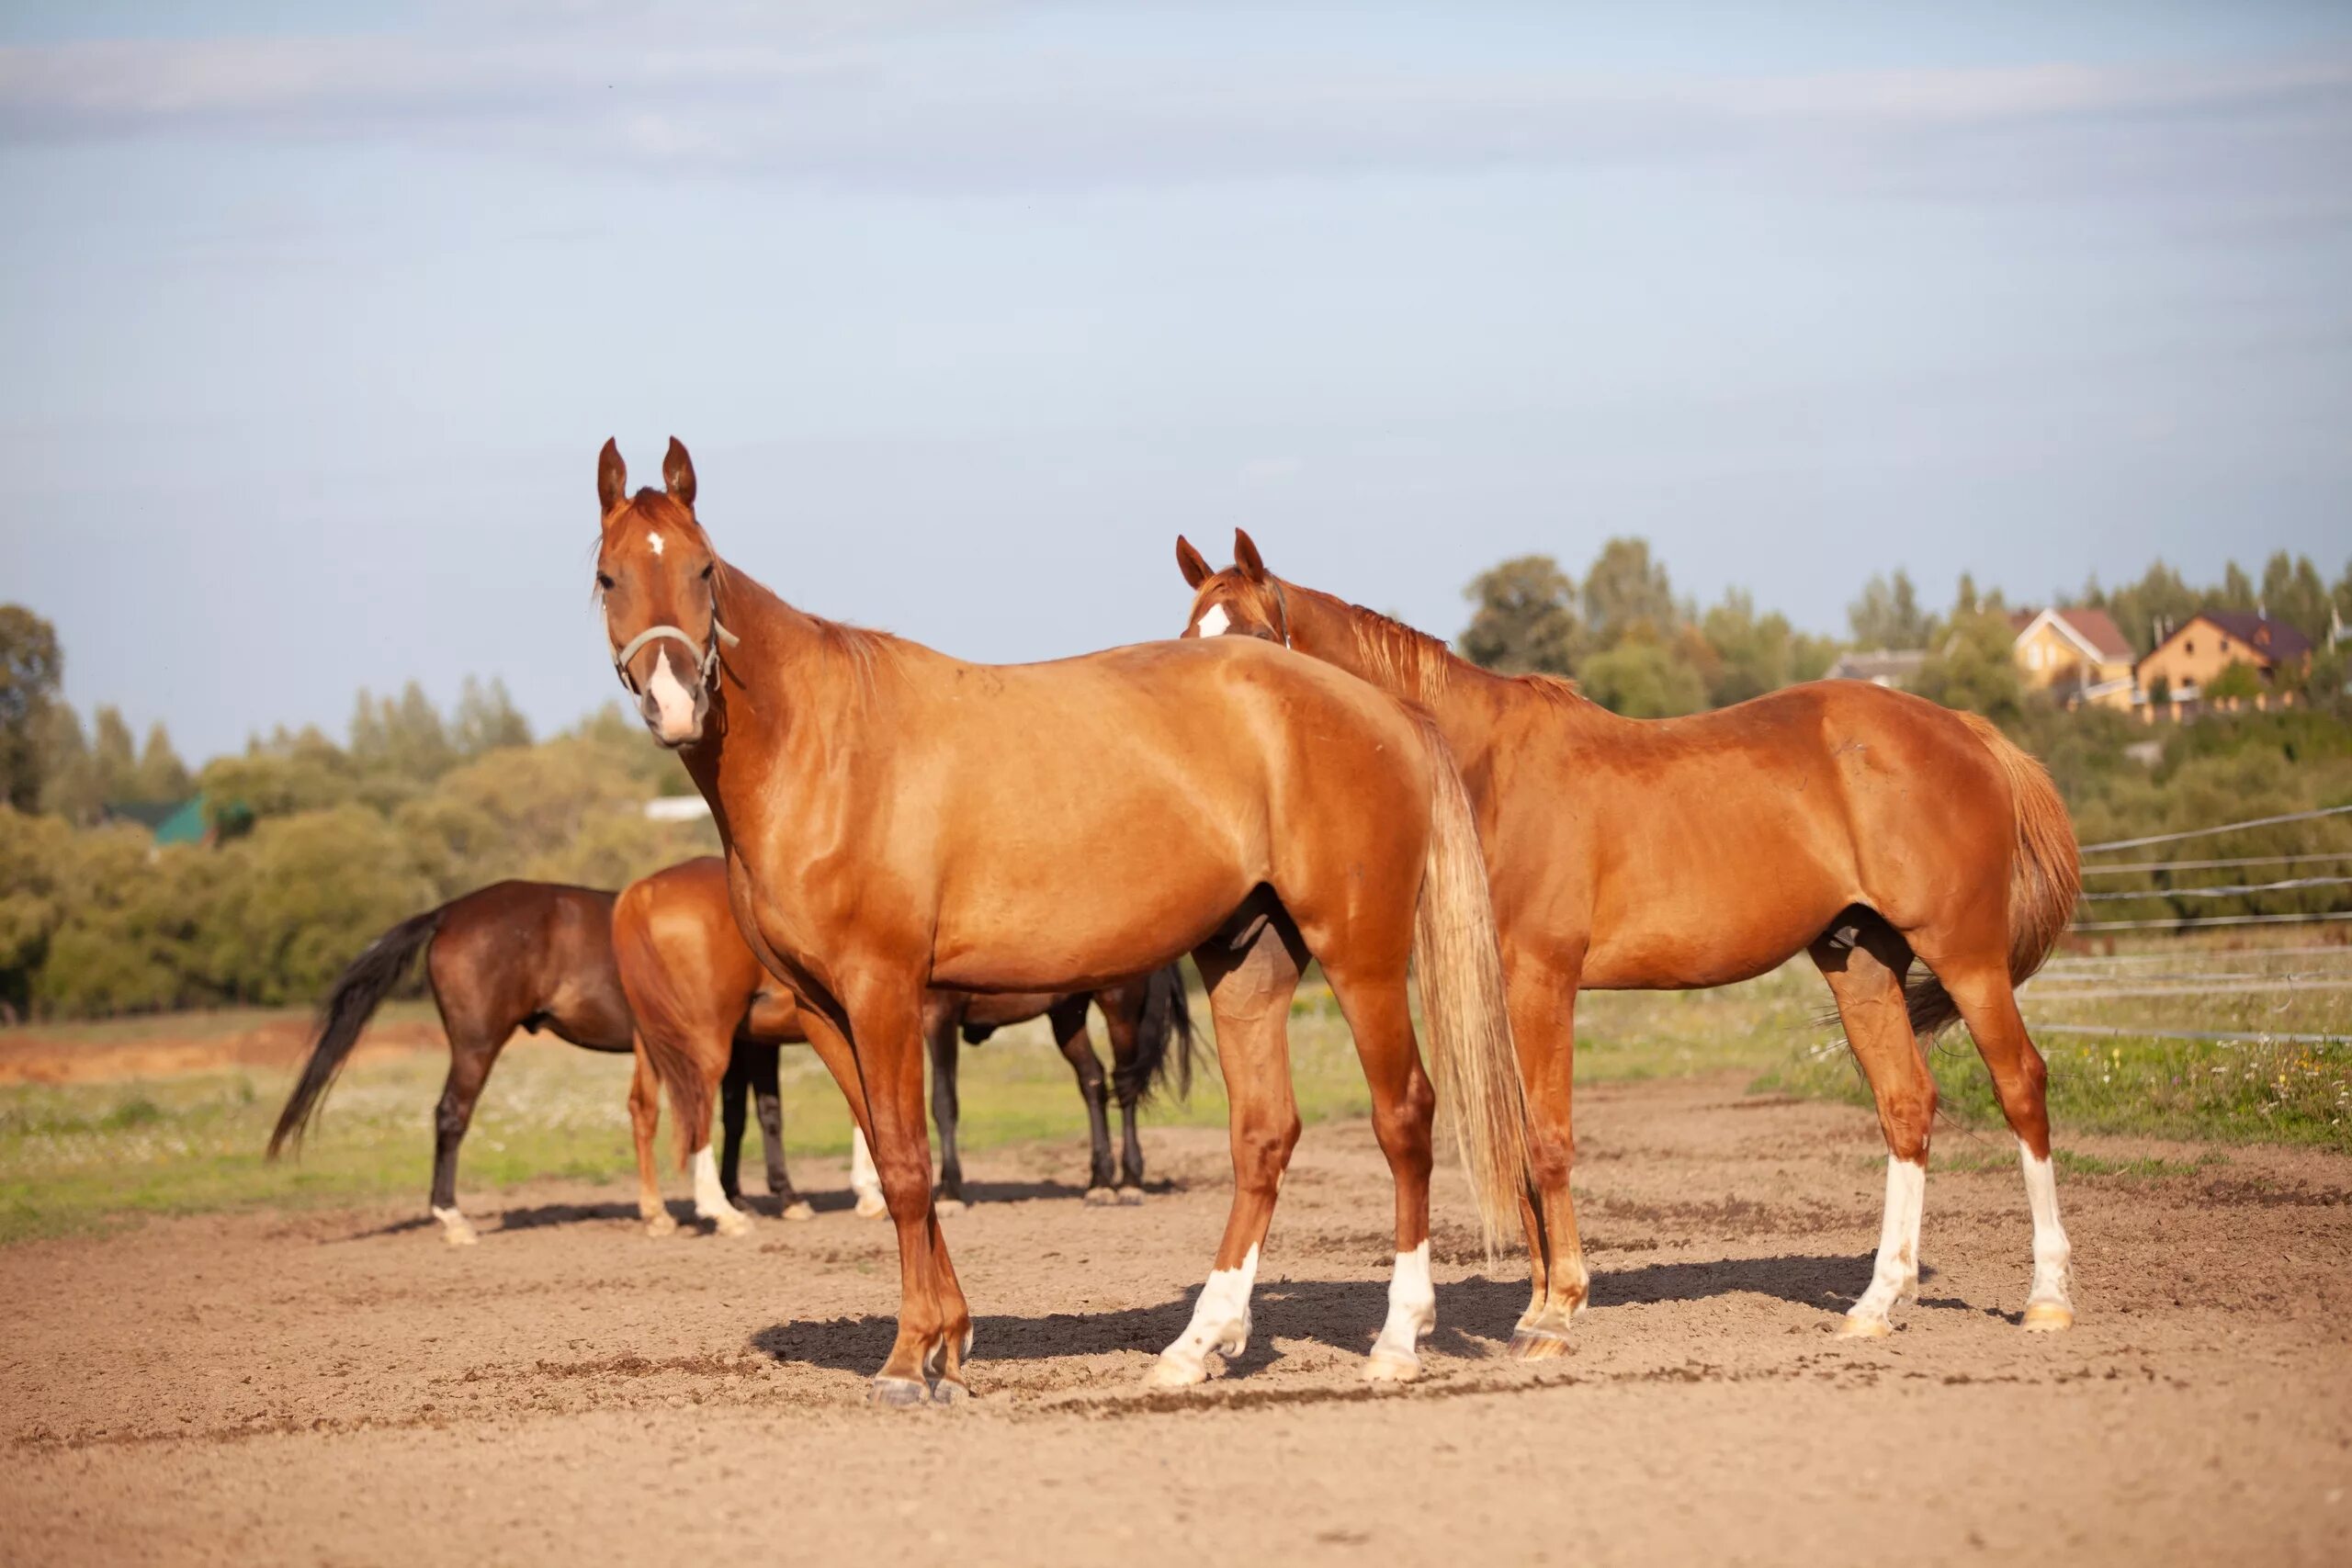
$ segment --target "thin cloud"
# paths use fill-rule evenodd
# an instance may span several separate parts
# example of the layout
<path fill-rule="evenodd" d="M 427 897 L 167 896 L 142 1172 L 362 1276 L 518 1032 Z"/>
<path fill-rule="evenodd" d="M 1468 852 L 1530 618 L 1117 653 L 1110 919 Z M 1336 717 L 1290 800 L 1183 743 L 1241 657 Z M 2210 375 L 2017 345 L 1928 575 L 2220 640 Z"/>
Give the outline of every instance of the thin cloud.
<path fill-rule="evenodd" d="M 707 25 L 618 25 L 614 6 L 560 7 L 578 25 L 548 30 L 547 6 L 509 6 L 487 29 L 453 26 L 392 37 L 99 40 L 0 50 L 0 136 L 20 143 L 172 134 L 280 141 L 386 141 L 885 188 L 1091 186 L 1369 172 L 1679 164 L 1743 170 L 1776 166 L 1883 189 L 1989 195 L 2244 181 L 2324 196 L 2352 154 L 2352 59 L 2193 69 L 2048 66 L 1734 77 L 1650 77 L 1458 68 L 1379 69 L 1322 60 L 1177 61 L 1134 53 L 1015 48 L 980 25 L 988 7 L 907 4 L 858 22 L 841 7 L 819 6 L 787 29 L 740 17 L 721 42 Z"/>

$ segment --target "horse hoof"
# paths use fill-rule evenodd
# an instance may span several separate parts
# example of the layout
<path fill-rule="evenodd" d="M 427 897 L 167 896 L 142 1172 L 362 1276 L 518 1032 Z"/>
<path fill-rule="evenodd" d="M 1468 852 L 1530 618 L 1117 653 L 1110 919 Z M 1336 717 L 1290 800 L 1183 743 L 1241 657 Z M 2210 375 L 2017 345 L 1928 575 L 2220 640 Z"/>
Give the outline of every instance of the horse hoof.
<path fill-rule="evenodd" d="M 858 1217 L 871 1219 L 882 1217 L 888 1213 L 888 1202 L 880 1193 L 860 1193 L 856 1202 L 854 1212 Z"/>
<path fill-rule="evenodd" d="M 968 1205 L 962 1198 L 943 1197 L 934 1200 L 933 1208 L 935 1213 L 942 1215 L 953 1215 L 961 1214 L 967 1212 Z"/>
<path fill-rule="evenodd" d="M 1849 1314 L 1841 1319 L 1837 1331 L 1838 1337 L 1881 1338 L 1889 1337 L 1893 1332 L 1892 1325 L 1885 1317 Z"/>
<path fill-rule="evenodd" d="M 1366 1361 L 1363 1376 L 1366 1382 L 1382 1383 L 1397 1383 L 1417 1381 L 1422 1369 L 1417 1358 L 1405 1358 L 1385 1353 L 1374 1353 Z"/>
<path fill-rule="evenodd" d="M 1116 1190 L 1116 1202 L 1123 1206 L 1140 1206 L 1145 1201 L 1145 1194 L 1141 1186 L 1123 1186 Z"/>
<path fill-rule="evenodd" d="M 813 1220 L 817 1212 L 807 1200 L 797 1200 L 786 1205 L 782 1212 L 782 1219 L 793 1222 L 801 1222 Z"/>
<path fill-rule="evenodd" d="M 752 1229 L 750 1219 L 740 1211 L 729 1210 L 710 1216 L 716 1235 L 727 1237 L 738 1237 L 749 1235 Z"/>
<path fill-rule="evenodd" d="M 1206 1368 L 1201 1364 L 1172 1360 L 1165 1355 L 1156 1359 L 1145 1374 L 1143 1382 L 1146 1388 L 1165 1390 L 1193 1387 L 1206 1382 L 1207 1376 Z"/>
<path fill-rule="evenodd" d="M 445 1224 L 443 1238 L 447 1246 L 457 1247 L 470 1247 L 479 1244 L 480 1235 L 471 1224 L 463 1221 L 454 1224 Z"/>
<path fill-rule="evenodd" d="M 665 1211 L 645 1217 L 644 1224 L 645 1233 L 649 1237 L 659 1238 L 672 1235 L 678 1228 L 676 1221 Z"/>
<path fill-rule="evenodd" d="M 2072 1328 L 2075 1319 L 2071 1306 L 2064 1303 L 2038 1302 L 2029 1303 L 2024 1311 L 2021 1325 L 2027 1332 L 2058 1332 Z"/>
<path fill-rule="evenodd" d="M 930 1401 L 930 1391 L 921 1380 L 878 1374 L 872 1382 L 868 1403 L 876 1406 L 903 1409 L 918 1407 Z"/>
<path fill-rule="evenodd" d="M 1083 1202 L 1092 1206 L 1108 1206 L 1115 1204 L 1119 1200 L 1114 1190 L 1109 1187 L 1095 1186 L 1088 1188 L 1083 1195 Z"/>
<path fill-rule="evenodd" d="M 1521 1328 L 1515 1331 L 1506 1351 L 1509 1359 L 1529 1361 L 1567 1358 L 1573 1353 L 1572 1342 L 1566 1335 L 1541 1329 Z"/>
<path fill-rule="evenodd" d="M 941 1377 L 931 1388 L 929 1397 L 932 1404 L 944 1407 L 955 1407 L 969 1403 L 973 1397 L 967 1386 L 958 1379 Z"/>

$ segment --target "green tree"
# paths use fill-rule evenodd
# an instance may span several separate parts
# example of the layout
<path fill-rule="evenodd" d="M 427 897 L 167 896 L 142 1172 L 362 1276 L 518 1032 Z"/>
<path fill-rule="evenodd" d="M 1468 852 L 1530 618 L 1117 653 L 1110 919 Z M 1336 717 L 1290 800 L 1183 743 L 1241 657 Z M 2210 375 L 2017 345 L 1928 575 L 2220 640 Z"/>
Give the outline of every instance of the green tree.
<path fill-rule="evenodd" d="M 42 744 L 49 732 L 50 709 L 58 694 L 62 675 L 62 658 L 52 626 L 22 605 L 0 604 L 0 800 L 22 812 L 38 808 L 47 763 Z"/>
<path fill-rule="evenodd" d="M 1582 592 L 1583 615 L 1594 645 L 1609 649 L 1645 626 L 1661 640 L 1671 636 L 1685 618 L 1675 600 L 1666 567 L 1653 559 L 1647 541 L 1635 537 L 1617 537 L 1608 540 L 1585 577 Z"/>
<path fill-rule="evenodd" d="M 40 810 L 61 818 L 74 826 L 90 826 L 98 820 L 103 804 L 93 758 L 79 718 L 69 704 L 60 702 L 51 705 L 43 744 L 45 760 Z"/>
<path fill-rule="evenodd" d="M 2209 597 L 2218 601 L 2217 607 L 2233 611 L 2252 611 L 2257 608 L 2257 595 L 2254 583 L 2246 572 L 2233 560 L 2226 563 L 2223 581 L 2219 591 Z"/>
<path fill-rule="evenodd" d="M 2094 583 L 2082 597 L 2086 605 L 2107 609 L 2137 654 L 2144 658 L 2161 639 L 2202 608 L 2207 596 L 2187 583 L 2177 570 L 2160 560 L 2153 564 L 2138 581 L 2109 593 L 2101 593 Z"/>
<path fill-rule="evenodd" d="M 1911 689 L 1945 706 L 1974 712 L 1999 722 L 2014 722 L 2023 712 L 2023 692 L 2013 655 L 2015 637 L 2005 615 L 1981 610 L 1977 615 L 1955 619 L 1925 661 Z"/>
<path fill-rule="evenodd" d="M 526 719 L 514 706 L 502 679 L 494 677 L 486 687 L 470 675 L 463 684 L 455 728 L 455 745 L 460 755 L 471 760 L 499 748 L 530 746 L 533 738 Z"/>
<path fill-rule="evenodd" d="M 1477 576 L 1464 592 L 1477 608 L 1457 641 L 1464 657 L 1479 665 L 1507 673 L 1543 672 L 1564 676 L 1572 673 L 1582 638 L 1575 609 L 1575 585 L 1550 556 L 1532 555 L 1507 560 Z"/>
<path fill-rule="evenodd" d="M 2324 645 L 2330 629 L 2333 603 L 2329 588 L 2309 558 L 2291 558 L 2284 551 L 2274 553 L 2266 565 L 2262 588 L 2262 607 L 2267 615 L 2302 632 L 2316 647 Z"/>
<path fill-rule="evenodd" d="M 47 956 L 50 942 L 62 916 L 61 874 L 73 835 L 65 823 L 56 818 L 30 816 L 0 802 L 0 1020 L 13 1021 L 25 1016 L 31 1008 L 36 980 Z"/>
<path fill-rule="evenodd" d="M 1937 627 L 1934 618 L 1918 604 L 1916 588 L 1905 571 L 1898 568 L 1890 577 L 1873 576 L 1849 609 L 1849 618 L 1855 646 L 1866 649 L 1917 649 L 1931 646 Z"/>
<path fill-rule="evenodd" d="M 2258 672 L 2247 662 L 2233 660 L 2226 668 L 2201 686 L 2199 696 L 2207 700 L 2254 700 L 2263 695 L 2267 689 Z"/>
<path fill-rule="evenodd" d="M 1632 717 L 1655 719 L 1694 713 L 1708 705 L 1706 679 L 1679 646 L 1668 643 L 1645 629 L 1630 636 L 1611 648 L 1586 658 L 1579 671 L 1579 682 L 1585 694 L 1609 710 Z"/>
<path fill-rule="evenodd" d="M 1798 670 L 1800 655 L 1807 652 L 1783 615 L 1776 612 L 1758 616 L 1751 596 L 1745 590 L 1733 589 L 1702 618 L 1701 631 L 1715 655 L 1716 670 L 1706 693 L 1710 703 L 1717 707 L 1739 702 L 1821 673 L 1818 668 L 1803 676 Z"/>
<path fill-rule="evenodd" d="M 416 868 L 409 847 L 394 826 L 376 812 L 353 804 L 260 823 L 250 836 L 223 851 L 221 882 L 203 955 L 211 982 L 239 999 L 269 1004 L 318 999 L 354 955 L 388 927 L 437 901 L 434 888 Z"/>
<path fill-rule="evenodd" d="M 152 725 L 133 776 L 133 798 L 150 803 L 172 803 L 185 800 L 194 792 L 190 773 L 171 744 L 165 726 L 160 719 Z"/>
<path fill-rule="evenodd" d="M 313 727 L 296 734 L 278 731 L 268 742 L 255 740 L 242 756 L 215 758 L 198 777 L 216 825 L 226 826 L 224 812 L 256 820 L 327 808 L 358 800 L 363 785 L 353 760 Z"/>
<path fill-rule="evenodd" d="M 96 786 L 102 802 L 110 805 L 134 800 L 137 782 L 137 752 L 130 729 L 118 707 L 103 704 L 94 710 L 92 760 Z"/>

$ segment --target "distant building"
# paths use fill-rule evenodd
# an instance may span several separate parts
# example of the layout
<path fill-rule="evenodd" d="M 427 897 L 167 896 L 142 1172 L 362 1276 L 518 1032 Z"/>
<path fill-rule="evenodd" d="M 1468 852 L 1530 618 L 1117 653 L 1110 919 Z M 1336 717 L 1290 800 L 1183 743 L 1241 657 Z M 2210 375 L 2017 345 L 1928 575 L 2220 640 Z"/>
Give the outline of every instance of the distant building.
<path fill-rule="evenodd" d="M 2246 665 L 2260 685 L 2251 701 L 2258 707 L 2292 705 L 2296 688 L 2310 670 L 2313 649 L 2308 638 L 2293 626 L 2254 612 L 2202 611 L 2177 626 L 2137 666 L 2136 678 L 2152 711 L 2167 708 L 2175 716 L 2188 704 L 2234 707 L 2246 699 L 2239 695 L 2207 699 L 2204 689 L 2233 665 Z"/>
<path fill-rule="evenodd" d="M 2056 607 L 2020 611 L 2008 617 L 2016 637 L 2013 654 L 2027 688 L 2052 692 L 2071 706 L 2086 704 L 2129 711 L 2134 701 L 2133 654 L 2129 643 L 2106 611 L 2090 607 Z"/>
<path fill-rule="evenodd" d="M 1923 649 L 1879 649 L 1845 652 L 1827 670 L 1826 678 L 1862 680 L 1879 686 L 1907 690 L 1912 686 L 1928 654 Z"/>
<path fill-rule="evenodd" d="M 164 803 L 133 802 L 108 803 L 102 809 L 101 818 L 105 822 L 135 825 L 151 830 L 155 847 L 210 842 L 213 836 L 207 813 L 205 797 L 199 795 L 184 801 Z"/>

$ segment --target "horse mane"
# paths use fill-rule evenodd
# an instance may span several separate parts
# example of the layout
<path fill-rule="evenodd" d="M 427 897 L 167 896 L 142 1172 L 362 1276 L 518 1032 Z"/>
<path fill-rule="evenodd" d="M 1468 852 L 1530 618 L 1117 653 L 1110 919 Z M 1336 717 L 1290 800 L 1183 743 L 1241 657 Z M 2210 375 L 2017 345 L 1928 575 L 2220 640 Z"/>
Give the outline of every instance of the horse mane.
<path fill-rule="evenodd" d="M 875 692 L 877 672 L 885 664 L 895 665 L 909 644 L 898 635 L 827 618 L 788 604 L 759 581 L 737 570 L 714 552 L 719 586 L 723 591 L 739 583 L 807 622 L 822 657 L 838 661 L 846 671 L 860 699 L 869 699 Z"/>
<path fill-rule="evenodd" d="M 1563 705 L 1589 705 L 1573 681 L 1549 673 L 1500 674 L 1461 658 L 1442 640 L 1371 609 L 1317 591 L 1303 589 L 1338 612 L 1349 627 L 1360 662 L 1378 682 L 1424 705 L 1438 699 L 1457 674 L 1467 671 L 1520 685 L 1534 695 Z"/>

